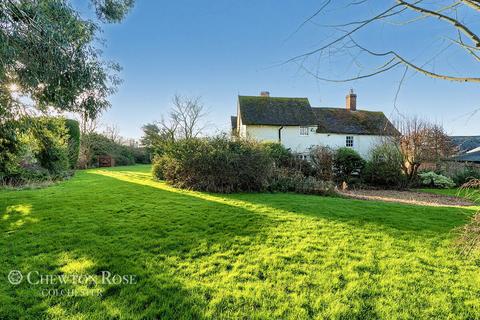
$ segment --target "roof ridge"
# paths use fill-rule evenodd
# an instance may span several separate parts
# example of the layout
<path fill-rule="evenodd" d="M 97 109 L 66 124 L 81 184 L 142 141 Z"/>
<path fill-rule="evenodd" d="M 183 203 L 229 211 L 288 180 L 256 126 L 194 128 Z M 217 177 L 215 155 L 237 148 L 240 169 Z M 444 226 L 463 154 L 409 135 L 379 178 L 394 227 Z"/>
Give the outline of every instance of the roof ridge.
<path fill-rule="evenodd" d="M 238 95 L 238 97 L 258 98 L 272 98 L 289 99 L 304 99 L 308 100 L 308 97 L 294 97 L 276 96 L 264 96 L 246 95 Z"/>
<path fill-rule="evenodd" d="M 336 110 L 345 110 L 347 112 L 357 112 L 355 111 L 368 112 L 381 113 L 385 114 L 384 113 L 383 111 L 379 111 L 369 110 L 358 109 L 354 111 L 348 110 L 344 107 L 313 107 L 313 106 L 310 108 L 315 109 L 320 109 L 327 110 L 325 109 Z"/>

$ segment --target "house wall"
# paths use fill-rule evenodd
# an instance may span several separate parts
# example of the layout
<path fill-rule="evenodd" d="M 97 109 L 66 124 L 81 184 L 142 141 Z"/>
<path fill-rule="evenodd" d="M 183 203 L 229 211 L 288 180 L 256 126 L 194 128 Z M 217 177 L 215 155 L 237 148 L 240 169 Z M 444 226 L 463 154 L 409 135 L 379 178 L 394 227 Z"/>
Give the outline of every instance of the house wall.
<path fill-rule="evenodd" d="M 354 136 L 354 145 L 353 149 L 357 151 L 362 157 L 367 158 L 372 147 L 381 142 L 383 137 L 371 135 L 335 134 L 320 134 L 316 133 L 316 126 L 309 126 L 309 135 L 305 136 L 300 135 L 300 126 L 284 126 L 281 131 L 282 143 L 286 148 L 290 148 L 293 152 L 302 153 L 308 152 L 311 147 L 319 145 L 327 146 L 335 149 L 346 146 L 346 136 Z M 240 129 L 240 136 L 254 139 L 260 141 L 278 142 L 278 131 L 280 126 L 247 125 Z"/>

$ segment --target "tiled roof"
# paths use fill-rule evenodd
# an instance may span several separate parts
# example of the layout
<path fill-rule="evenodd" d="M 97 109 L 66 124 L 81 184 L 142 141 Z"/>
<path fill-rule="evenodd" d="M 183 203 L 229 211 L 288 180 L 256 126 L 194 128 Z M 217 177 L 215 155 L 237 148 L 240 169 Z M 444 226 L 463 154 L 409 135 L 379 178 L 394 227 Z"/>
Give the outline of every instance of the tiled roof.
<path fill-rule="evenodd" d="M 316 116 L 318 125 L 317 132 L 322 133 L 356 134 L 361 135 L 396 135 L 400 133 L 397 130 L 382 112 L 368 111 L 362 110 L 350 111 L 344 108 L 312 108 Z"/>
<path fill-rule="evenodd" d="M 311 107 L 307 98 L 284 98 L 276 97 L 254 96 L 239 96 L 240 116 L 241 116 L 242 124 L 249 125 L 280 125 L 291 126 L 314 125 L 316 124 L 316 119 Z"/>
<path fill-rule="evenodd" d="M 450 136 L 451 140 L 453 144 L 457 147 L 459 153 L 464 153 L 474 149 L 478 147 L 480 147 L 480 136 Z"/>
<path fill-rule="evenodd" d="M 476 152 L 466 153 L 452 158 L 456 161 L 463 162 L 471 162 L 480 163 L 480 151 Z"/>
<path fill-rule="evenodd" d="M 392 124 L 382 112 L 365 111 L 361 110 L 354 111 L 350 111 L 344 108 L 312 108 L 307 98 L 288 98 L 257 96 L 239 96 L 239 106 L 242 123 L 246 125 L 265 125 L 288 126 L 317 126 L 317 133 L 324 133 L 354 134 L 365 135 L 392 135 L 399 133 Z"/>

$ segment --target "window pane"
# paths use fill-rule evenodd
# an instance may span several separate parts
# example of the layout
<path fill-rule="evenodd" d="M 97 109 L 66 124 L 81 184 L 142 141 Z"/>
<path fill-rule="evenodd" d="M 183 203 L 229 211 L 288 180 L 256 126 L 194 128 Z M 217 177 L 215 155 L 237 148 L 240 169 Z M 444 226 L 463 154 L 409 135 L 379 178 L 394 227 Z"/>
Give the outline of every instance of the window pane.
<path fill-rule="evenodd" d="M 354 137 L 352 136 L 346 136 L 346 147 L 353 147 L 354 145 Z"/>
<path fill-rule="evenodd" d="M 305 136 L 309 134 L 309 130 L 308 129 L 310 128 L 306 127 L 300 127 L 300 135 L 301 135 Z"/>

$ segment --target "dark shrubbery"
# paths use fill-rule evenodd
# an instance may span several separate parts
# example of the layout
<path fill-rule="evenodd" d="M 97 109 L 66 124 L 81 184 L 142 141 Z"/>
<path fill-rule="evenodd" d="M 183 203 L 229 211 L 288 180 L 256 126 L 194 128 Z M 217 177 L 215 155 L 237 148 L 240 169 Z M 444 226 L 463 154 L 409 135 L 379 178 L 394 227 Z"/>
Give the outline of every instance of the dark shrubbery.
<path fill-rule="evenodd" d="M 34 144 L 33 149 L 34 155 L 41 167 L 47 169 L 52 175 L 59 175 L 69 170 L 70 166 L 69 161 L 68 133 L 63 119 L 58 118 L 54 118 L 40 117 L 42 118 L 29 119 L 30 127 L 27 139 L 29 139 L 28 143 Z"/>
<path fill-rule="evenodd" d="M 0 117 L 0 183 L 9 183 L 11 179 L 19 174 L 20 170 L 19 164 L 22 145 L 19 140 L 17 132 L 19 127 L 22 124 L 17 121 L 12 120 L 4 121 Z M 0 107 L 0 116 L 2 115 L 2 111 Z"/>
<path fill-rule="evenodd" d="M 140 147 L 130 147 L 132 153 L 134 158 L 134 162 L 137 164 L 147 164 L 151 163 L 150 157 L 150 153 L 148 152 L 146 148 Z"/>
<path fill-rule="evenodd" d="M 141 148 L 122 144 L 114 141 L 104 135 L 94 132 L 83 137 L 86 151 L 84 155 L 84 162 L 83 167 L 94 167 L 98 165 L 98 160 L 99 156 L 108 155 L 113 158 L 116 166 L 134 165 L 136 163 L 150 163 L 150 156 L 145 148 Z"/>
<path fill-rule="evenodd" d="M 164 179 L 173 185 L 178 187 L 204 191 L 228 193 L 242 191 L 260 191 L 264 190 L 286 192 L 294 192 L 316 194 L 324 194 L 333 192 L 333 185 L 317 179 L 313 168 L 309 162 L 294 155 L 279 144 L 275 143 L 260 144 L 252 141 L 230 139 L 223 137 L 196 139 L 181 140 L 171 144 L 165 151 L 162 156 L 156 156 L 153 162 L 152 173 L 155 178 L 160 180 Z"/>
<path fill-rule="evenodd" d="M 271 177 L 270 177 L 268 186 L 268 190 L 274 192 L 295 192 L 298 186 L 302 181 L 305 177 L 301 171 L 296 170 L 284 167 L 282 168 L 275 168 L 272 173 Z"/>
<path fill-rule="evenodd" d="M 340 183 L 342 182 L 353 183 L 359 181 L 361 172 L 365 165 L 365 160 L 353 149 L 344 147 L 336 150 L 333 160 L 335 180 Z"/>
<path fill-rule="evenodd" d="M 456 184 L 456 185 L 461 186 L 473 180 L 480 179 L 480 169 L 476 169 L 473 167 L 467 167 L 462 170 L 455 172 L 452 177 L 451 177 Z"/>
<path fill-rule="evenodd" d="M 329 181 L 333 180 L 334 174 L 333 170 L 334 166 L 334 150 L 328 147 L 322 146 L 317 146 L 310 151 L 310 158 L 311 164 L 315 172 L 316 177 L 320 179 L 320 180 Z"/>
<path fill-rule="evenodd" d="M 363 178 L 368 185 L 379 186 L 389 188 L 406 188 L 407 180 L 402 170 L 403 157 L 399 149 L 392 145 L 387 143 L 383 143 L 373 148 L 370 153 L 370 159 L 366 164 L 363 174 Z"/>
<path fill-rule="evenodd" d="M 12 185 L 21 185 L 32 182 L 36 182 L 46 180 L 55 180 L 64 178 L 72 174 L 69 156 L 69 137 L 64 118 L 42 117 L 35 118 L 25 118 L 15 122 L 6 124 L 4 128 L 0 129 L 5 135 L 1 136 L 0 141 L 0 146 L 2 153 L 0 157 L 0 183 Z M 15 130 L 6 130 L 10 128 Z"/>
<path fill-rule="evenodd" d="M 79 122 L 75 120 L 69 119 L 65 119 L 65 125 L 69 137 L 68 140 L 68 144 L 69 164 L 71 169 L 75 168 L 79 157 L 80 139 L 80 131 Z"/>
<path fill-rule="evenodd" d="M 313 176 L 305 176 L 301 171 L 293 169 L 283 168 L 277 168 L 274 172 L 271 178 L 268 189 L 271 191 L 286 192 L 293 192 L 307 194 L 330 195 L 334 194 L 334 186 L 333 182 L 320 180 Z"/>
<path fill-rule="evenodd" d="M 389 144 L 378 145 L 372 150 L 370 160 L 366 161 L 352 148 L 342 148 L 335 150 L 325 147 L 317 147 L 311 150 L 308 161 L 301 155 L 295 155 L 278 143 L 265 143 L 261 144 L 251 141 L 232 139 L 223 137 L 179 140 L 168 145 L 161 156 L 156 156 L 153 162 L 152 173 L 156 179 L 164 180 L 178 187 L 203 191 L 220 192 L 257 191 L 266 190 L 273 191 L 318 194 L 329 194 L 334 192 L 335 185 L 331 182 L 363 185 L 367 184 L 374 187 L 403 188 L 407 186 L 407 180 L 402 170 L 402 156 L 397 148 Z"/>
<path fill-rule="evenodd" d="M 291 163 L 293 159 L 293 156 L 291 152 L 282 145 L 280 143 L 272 142 L 267 142 L 262 144 L 263 147 L 268 156 L 272 159 L 276 167 L 285 167 L 290 166 Z"/>
<path fill-rule="evenodd" d="M 300 172 L 306 177 L 315 176 L 316 173 L 314 168 L 311 163 L 300 155 L 293 154 L 289 162 L 286 166 L 288 168 L 299 171 Z"/>
<path fill-rule="evenodd" d="M 155 167 L 155 172 L 163 172 L 164 178 L 173 185 L 182 188 L 213 192 L 227 193 L 241 191 L 258 191 L 266 189 L 268 180 L 274 163 L 259 143 L 241 140 L 232 140 L 222 137 L 215 138 L 187 139 L 178 141 L 169 146 L 161 158 L 156 158 Z M 162 178 L 158 174 L 156 178 Z"/>

